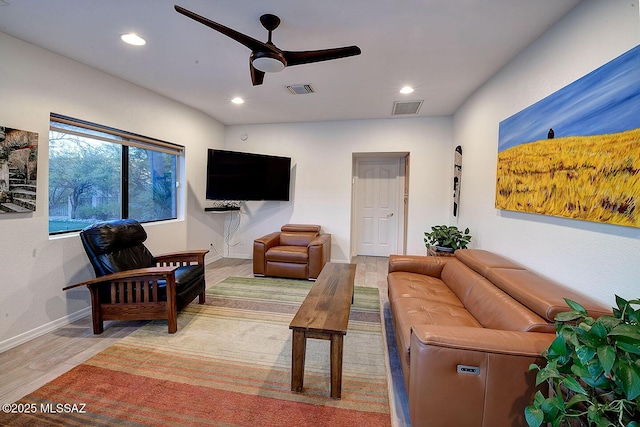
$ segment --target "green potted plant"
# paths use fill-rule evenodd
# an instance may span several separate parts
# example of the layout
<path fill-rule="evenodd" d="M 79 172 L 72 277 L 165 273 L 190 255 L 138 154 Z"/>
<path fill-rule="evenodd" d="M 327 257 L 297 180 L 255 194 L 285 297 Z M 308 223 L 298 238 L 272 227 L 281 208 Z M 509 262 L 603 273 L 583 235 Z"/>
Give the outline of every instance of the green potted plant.
<path fill-rule="evenodd" d="M 471 240 L 471 236 L 469 233 L 469 228 L 466 228 L 463 232 L 455 226 L 439 225 L 431 227 L 431 232 L 424 232 L 424 238 L 425 246 L 428 248 L 435 246 L 437 250 L 451 252 L 453 252 L 458 249 L 466 249 Z"/>
<path fill-rule="evenodd" d="M 536 381 L 537 385 L 547 382 L 549 386 L 549 396 L 545 397 L 539 390 L 536 394 L 533 403 L 525 408 L 525 417 L 529 427 L 537 427 L 545 423 L 554 426 L 640 427 L 640 310 L 631 306 L 640 304 L 640 299 L 628 301 L 617 296 L 613 316 L 602 316 L 595 321 L 581 305 L 571 300 L 565 299 L 571 310 L 556 316 L 556 338 L 542 355 L 546 360 L 546 366 L 531 365 L 529 370 L 537 370 Z"/>

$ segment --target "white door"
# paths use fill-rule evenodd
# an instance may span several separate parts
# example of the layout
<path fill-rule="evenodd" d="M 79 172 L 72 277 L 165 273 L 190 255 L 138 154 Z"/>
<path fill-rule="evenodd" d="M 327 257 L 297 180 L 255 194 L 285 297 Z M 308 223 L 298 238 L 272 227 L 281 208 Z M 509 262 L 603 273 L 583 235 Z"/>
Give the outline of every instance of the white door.
<path fill-rule="evenodd" d="M 363 158 L 357 162 L 356 191 L 355 199 L 357 254 L 373 256 L 388 256 L 393 253 L 397 253 L 398 229 L 398 220 L 401 212 L 398 212 L 398 205 L 400 158 L 380 159 L 369 159 Z"/>

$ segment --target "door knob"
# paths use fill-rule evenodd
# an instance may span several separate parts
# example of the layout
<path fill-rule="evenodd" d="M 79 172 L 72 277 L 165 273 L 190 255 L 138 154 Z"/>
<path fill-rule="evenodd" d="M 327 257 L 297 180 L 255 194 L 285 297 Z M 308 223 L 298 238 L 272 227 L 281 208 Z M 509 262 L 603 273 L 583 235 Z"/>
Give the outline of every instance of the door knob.
<path fill-rule="evenodd" d="M 387 218 L 389 218 L 393 216 L 395 214 L 393 213 L 389 213 L 387 216 Z"/>

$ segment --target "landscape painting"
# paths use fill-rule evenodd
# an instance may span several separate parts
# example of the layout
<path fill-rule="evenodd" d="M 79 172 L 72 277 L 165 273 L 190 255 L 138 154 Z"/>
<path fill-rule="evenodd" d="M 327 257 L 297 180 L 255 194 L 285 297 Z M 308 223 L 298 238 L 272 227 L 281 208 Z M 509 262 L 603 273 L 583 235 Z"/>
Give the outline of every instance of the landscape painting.
<path fill-rule="evenodd" d="M 533 213 L 627 226 L 640 227 L 640 45 L 569 85 L 500 123 L 499 134 L 496 196 L 496 208 L 500 209 Z"/>
<path fill-rule="evenodd" d="M 0 214 L 11 213 L 29 213 L 35 211 L 36 206 L 38 135 L 37 133 L 0 126 Z"/>

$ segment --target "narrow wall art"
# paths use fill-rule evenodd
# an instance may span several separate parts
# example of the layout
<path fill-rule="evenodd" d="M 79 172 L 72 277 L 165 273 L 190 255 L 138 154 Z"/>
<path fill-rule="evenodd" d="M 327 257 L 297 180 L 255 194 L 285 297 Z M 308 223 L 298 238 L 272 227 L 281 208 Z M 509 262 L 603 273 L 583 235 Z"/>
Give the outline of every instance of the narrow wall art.
<path fill-rule="evenodd" d="M 37 133 L 0 126 L 0 214 L 13 213 L 29 213 L 35 211 L 36 207 L 37 156 L 38 150 L 38 137 Z"/>
<path fill-rule="evenodd" d="M 501 122 L 499 126 L 498 158 L 495 208 L 500 209 L 540 214 L 640 228 L 640 45 L 587 75 Z"/>

